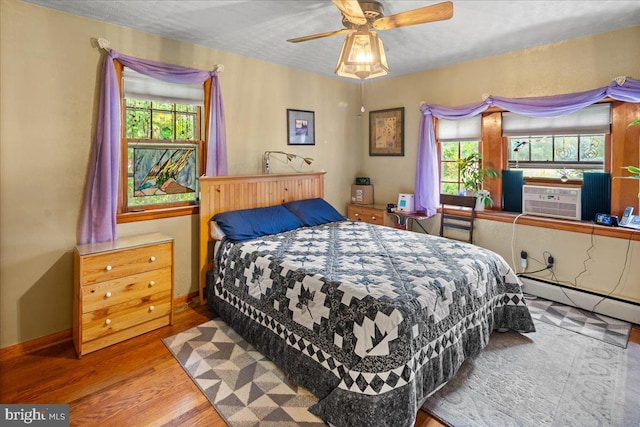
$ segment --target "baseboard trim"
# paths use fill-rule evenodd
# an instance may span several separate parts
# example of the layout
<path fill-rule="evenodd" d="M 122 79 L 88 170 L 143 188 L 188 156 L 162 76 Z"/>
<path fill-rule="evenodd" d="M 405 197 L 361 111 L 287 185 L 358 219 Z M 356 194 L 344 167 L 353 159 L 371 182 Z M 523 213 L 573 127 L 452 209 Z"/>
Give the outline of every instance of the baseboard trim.
<path fill-rule="evenodd" d="M 11 359 L 39 351 L 57 345 L 67 343 L 71 343 L 72 339 L 72 329 L 68 329 L 59 332 L 2 348 L 0 348 L 0 362 L 4 362 Z M 188 305 L 191 301 L 196 301 L 199 294 L 198 292 L 193 292 L 178 297 L 173 300 L 174 311 L 181 309 L 184 305 Z"/>
<path fill-rule="evenodd" d="M 68 329 L 45 336 L 20 343 L 0 349 L 0 362 L 4 362 L 11 359 L 38 351 L 57 345 L 73 341 L 72 340 L 72 329 Z"/>
<path fill-rule="evenodd" d="M 593 311 L 600 314 L 629 322 L 635 324 L 640 324 L 640 306 L 632 302 L 626 302 L 619 299 L 608 298 L 600 295 L 571 288 L 558 286 L 554 284 L 541 281 L 527 277 L 521 277 L 524 292 L 553 301 L 591 311 L 596 304 L 598 304 Z"/>
<path fill-rule="evenodd" d="M 182 306 L 185 305 L 195 302 L 194 299 L 195 298 L 199 296 L 199 292 L 193 292 L 186 294 L 173 299 L 173 302 L 174 312 Z"/>

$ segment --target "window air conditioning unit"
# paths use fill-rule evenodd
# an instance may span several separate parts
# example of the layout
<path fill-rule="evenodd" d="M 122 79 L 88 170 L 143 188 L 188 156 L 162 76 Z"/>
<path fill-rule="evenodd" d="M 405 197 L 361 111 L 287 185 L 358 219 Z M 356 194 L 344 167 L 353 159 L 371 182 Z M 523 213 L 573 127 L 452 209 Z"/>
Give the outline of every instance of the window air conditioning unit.
<path fill-rule="evenodd" d="M 528 185 L 523 185 L 522 212 L 527 214 L 573 220 L 581 220 L 581 188 L 570 188 Z"/>

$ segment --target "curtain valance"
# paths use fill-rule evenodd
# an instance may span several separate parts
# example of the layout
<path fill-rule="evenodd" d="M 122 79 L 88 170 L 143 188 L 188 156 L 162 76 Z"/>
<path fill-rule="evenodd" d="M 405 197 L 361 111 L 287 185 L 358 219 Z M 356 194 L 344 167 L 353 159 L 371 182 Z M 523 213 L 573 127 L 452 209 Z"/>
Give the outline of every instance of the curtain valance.
<path fill-rule="evenodd" d="M 210 80 L 209 104 L 206 163 L 206 176 L 227 175 L 226 136 L 222 98 L 217 71 L 205 71 L 133 57 L 119 53 L 111 49 L 105 49 L 106 53 L 103 64 L 98 116 L 95 139 L 91 157 L 79 227 L 79 244 L 116 240 L 117 236 L 116 220 L 118 193 L 118 180 L 120 163 L 121 113 L 120 89 L 114 60 L 140 73 L 166 82 L 180 84 L 202 84 Z"/>
<path fill-rule="evenodd" d="M 553 117 L 570 113 L 593 104 L 606 97 L 617 100 L 636 103 L 640 101 L 640 80 L 619 78 L 612 81 L 608 86 L 583 92 L 550 96 L 525 98 L 509 98 L 494 96 L 488 96 L 484 101 L 453 107 L 431 104 L 423 104 L 420 108 L 422 115 L 420 123 L 419 133 L 415 187 L 415 197 L 416 209 L 423 209 L 428 216 L 436 215 L 440 191 L 439 192 L 438 160 L 432 116 L 441 119 L 455 120 L 470 117 L 481 113 L 491 106 L 496 106 L 518 114 L 536 117 Z"/>

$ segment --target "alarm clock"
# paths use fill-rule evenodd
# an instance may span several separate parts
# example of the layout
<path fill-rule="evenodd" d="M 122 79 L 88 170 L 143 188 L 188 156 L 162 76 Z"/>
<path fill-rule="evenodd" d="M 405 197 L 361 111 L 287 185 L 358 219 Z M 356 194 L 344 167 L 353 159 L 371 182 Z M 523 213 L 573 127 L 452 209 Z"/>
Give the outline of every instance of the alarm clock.
<path fill-rule="evenodd" d="M 370 178 L 368 177 L 356 177 L 355 180 L 355 184 L 358 185 L 370 185 Z"/>

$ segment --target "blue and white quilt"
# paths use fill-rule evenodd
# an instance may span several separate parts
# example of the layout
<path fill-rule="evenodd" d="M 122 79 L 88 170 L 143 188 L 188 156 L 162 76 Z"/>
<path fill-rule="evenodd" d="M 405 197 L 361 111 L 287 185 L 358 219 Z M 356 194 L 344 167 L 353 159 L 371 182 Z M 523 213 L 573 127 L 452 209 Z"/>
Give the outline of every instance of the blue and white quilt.
<path fill-rule="evenodd" d="M 506 328 L 522 332 L 535 331 L 534 325 L 524 300 L 519 280 L 501 256 L 481 247 L 438 237 L 367 224 L 362 222 L 342 221 L 287 232 L 238 243 L 223 240 L 207 288 L 210 309 L 219 315 L 260 351 L 276 363 L 296 382 L 314 393 L 320 401 L 309 410 L 335 426 L 413 426 L 418 408 L 428 395 L 452 377 L 466 358 L 473 356 L 486 346 L 493 329 Z"/>

